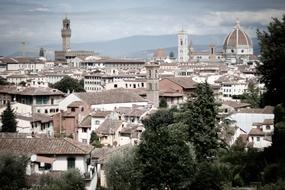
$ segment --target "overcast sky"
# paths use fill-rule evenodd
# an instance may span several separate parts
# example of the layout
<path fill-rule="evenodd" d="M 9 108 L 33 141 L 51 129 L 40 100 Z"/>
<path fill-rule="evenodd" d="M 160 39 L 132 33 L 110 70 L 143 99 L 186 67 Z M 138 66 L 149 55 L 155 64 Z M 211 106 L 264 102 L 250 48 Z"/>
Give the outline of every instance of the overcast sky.
<path fill-rule="evenodd" d="M 254 38 L 257 28 L 263 29 L 270 21 L 272 16 L 280 18 L 285 12 L 285 5 L 284 0 L 0 0 L 0 43 L 6 41 L 24 41 L 41 44 L 57 43 L 61 42 L 60 30 L 62 26 L 62 20 L 66 14 L 71 19 L 72 37 L 72 42 L 82 42 L 108 40 L 135 35 L 150 35 L 173 34 L 180 30 L 182 26 L 186 30 L 191 34 L 225 34 L 232 30 L 235 23 L 236 18 L 239 18 L 242 26 Z"/>

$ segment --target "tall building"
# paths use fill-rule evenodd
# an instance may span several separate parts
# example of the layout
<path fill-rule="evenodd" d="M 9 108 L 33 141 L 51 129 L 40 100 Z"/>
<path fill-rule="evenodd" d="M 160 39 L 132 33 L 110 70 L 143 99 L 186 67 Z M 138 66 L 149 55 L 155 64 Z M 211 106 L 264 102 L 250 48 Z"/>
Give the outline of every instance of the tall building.
<path fill-rule="evenodd" d="M 177 53 L 178 57 L 177 58 L 179 63 L 187 63 L 189 60 L 189 45 L 188 34 L 183 30 L 181 30 L 178 34 L 178 55 Z"/>
<path fill-rule="evenodd" d="M 70 50 L 70 40 L 71 34 L 70 21 L 66 16 L 64 20 L 63 18 L 63 28 L 61 30 L 62 41 L 62 45 L 63 51 L 67 51 Z"/>
<path fill-rule="evenodd" d="M 224 43 L 223 49 L 226 61 L 233 64 L 246 63 L 249 59 L 252 54 L 253 56 L 253 50 L 252 41 L 248 34 L 241 29 L 239 20 L 237 20 L 235 26 L 231 32 L 226 36 Z"/>
<path fill-rule="evenodd" d="M 146 83 L 147 98 L 153 105 L 153 107 L 158 108 L 159 106 L 159 78 L 158 73 L 159 67 L 160 67 L 158 63 L 152 62 L 148 62 L 150 63 L 146 63 L 145 66 L 147 74 L 146 75 L 147 82 Z"/>
<path fill-rule="evenodd" d="M 71 51 L 70 40 L 71 36 L 70 19 L 69 20 L 66 16 L 64 20 L 63 18 L 63 28 L 61 29 L 62 45 L 62 50 L 60 51 L 55 51 L 55 60 L 58 61 L 64 62 L 68 62 L 68 60 L 73 59 L 76 57 L 83 57 L 94 56 L 96 55 L 94 51 L 87 51 L 83 50 L 79 51 Z"/>

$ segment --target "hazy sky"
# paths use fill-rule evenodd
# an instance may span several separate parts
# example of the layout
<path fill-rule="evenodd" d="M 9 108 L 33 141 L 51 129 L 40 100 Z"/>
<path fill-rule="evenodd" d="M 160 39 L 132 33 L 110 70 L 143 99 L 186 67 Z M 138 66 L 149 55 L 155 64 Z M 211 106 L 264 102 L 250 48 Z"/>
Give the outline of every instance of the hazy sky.
<path fill-rule="evenodd" d="M 135 35 L 151 35 L 172 34 L 176 33 L 182 26 L 191 34 L 225 34 L 232 30 L 236 17 L 240 19 L 241 24 L 244 28 L 251 36 L 255 36 L 255 32 L 257 28 L 263 29 L 269 22 L 272 17 L 281 17 L 285 12 L 285 0 L 0 0 L 0 42 L 15 41 L 27 41 L 30 43 L 47 44 L 61 41 L 60 32 L 62 25 L 62 20 L 66 14 L 71 19 L 72 37 L 72 42 L 82 42 L 106 40 Z"/>

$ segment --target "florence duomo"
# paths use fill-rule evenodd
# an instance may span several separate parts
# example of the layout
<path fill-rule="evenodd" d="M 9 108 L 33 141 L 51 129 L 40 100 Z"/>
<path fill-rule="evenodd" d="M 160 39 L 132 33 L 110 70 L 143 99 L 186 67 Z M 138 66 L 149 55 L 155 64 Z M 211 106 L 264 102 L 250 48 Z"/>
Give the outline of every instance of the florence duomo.
<path fill-rule="evenodd" d="M 24 189 L 35 190 L 97 190 L 102 189 L 115 190 L 243 190 L 284 190 L 285 140 L 285 85 L 284 63 L 285 3 L 281 0 L 239 0 L 200 1 L 190 0 L 131 0 L 87 1 L 83 3 L 75 0 L 64 1 L 2 0 L 0 4 L 0 172 L 0 190 Z"/>

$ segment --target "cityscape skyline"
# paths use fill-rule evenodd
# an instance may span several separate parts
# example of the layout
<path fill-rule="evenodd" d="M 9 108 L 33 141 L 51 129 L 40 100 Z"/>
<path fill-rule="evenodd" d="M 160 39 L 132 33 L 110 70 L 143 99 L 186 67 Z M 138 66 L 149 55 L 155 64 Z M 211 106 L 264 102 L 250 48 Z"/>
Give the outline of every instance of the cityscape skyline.
<path fill-rule="evenodd" d="M 273 17 L 280 18 L 285 9 L 285 4 L 280 0 L 271 1 L 261 0 L 242 1 L 226 0 L 215 0 L 217 1 L 204 0 L 199 2 L 191 0 L 158 0 L 154 2 L 149 0 L 142 1 L 134 0 L 111 0 L 102 2 L 100 1 L 84 1 L 82 4 L 74 0 L 68 1 L 38 1 L 32 0 L 22 1 L 14 0 L 10 1 L 6 0 L 1 0 L 0 3 L 0 43 L 1 41 L 0 49 L 10 48 L 19 51 L 20 43 L 25 42 L 30 46 L 40 46 L 48 44 L 61 44 L 61 36 L 62 20 L 66 15 L 71 21 L 71 28 L 72 32 L 71 43 L 93 42 L 104 41 L 139 35 L 160 35 L 175 34 L 182 28 L 192 35 L 205 35 L 226 34 L 231 31 L 237 18 L 239 19 L 243 28 L 251 37 L 255 37 L 257 29 L 264 30 Z"/>

